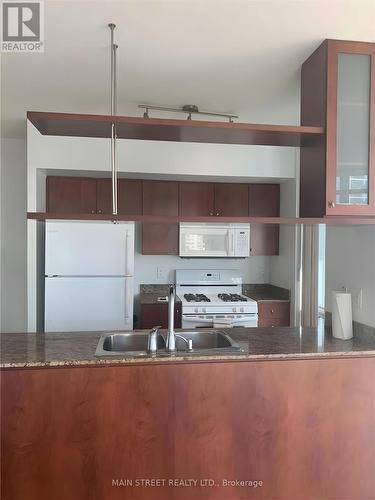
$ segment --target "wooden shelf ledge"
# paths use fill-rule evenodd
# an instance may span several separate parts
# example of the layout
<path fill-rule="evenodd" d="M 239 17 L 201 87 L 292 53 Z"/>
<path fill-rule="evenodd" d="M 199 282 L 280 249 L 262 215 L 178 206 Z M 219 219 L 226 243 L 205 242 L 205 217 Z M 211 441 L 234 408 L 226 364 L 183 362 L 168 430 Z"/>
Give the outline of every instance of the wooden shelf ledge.
<path fill-rule="evenodd" d="M 44 135 L 108 138 L 111 136 L 111 123 L 116 123 L 117 138 L 122 139 L 210 143 L 256 145 L 291 146 L 295 147 L 311 144 L 324 134 L 324 128 L 307 126 L 275 125 L 189 120 L 166 119 L 119 116 L 114 118 L 110 115 L 34 112 L 28 111 L 27 117 L 40 133 Z"/>
<path fill-rule="evenodd" d="M 351 225 L 375 225 L 375 217 L 362 217 L 354 216 L 350 217 L 344 216 L 329 216 L 322 218 L 302 218 L 280 217 L 233 217 L 213 216 L 199 217 L 193 216 L 189 217 L 173 216 L 130 215 L 91 214 L 72 213 L 27 212 L 27 218 L 37 220 L 68 220 L 103 221 L 132 221 L 152 223 L 171 223 L 188 222 L 217 223 L 239 223 L 293 225 L 304 224 Z"/>

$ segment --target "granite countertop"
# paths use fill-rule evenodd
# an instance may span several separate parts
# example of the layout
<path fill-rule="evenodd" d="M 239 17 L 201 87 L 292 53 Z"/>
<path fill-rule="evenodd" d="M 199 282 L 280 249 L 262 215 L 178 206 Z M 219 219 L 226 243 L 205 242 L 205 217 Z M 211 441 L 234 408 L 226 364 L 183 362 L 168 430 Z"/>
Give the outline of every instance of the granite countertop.
<path fill-rule="evenodd" d="M 247 328 L 223 329 L 233 337 L 245 351 L 241 354 L 228 354 L 205 356 L 174 355 L 165 357 L 150 356 L 139 358 L 129 356 L 125 357 L 95 357 L 95 351 L 101 332 L 61 333 L 6 333 L 1 335 L 1 344 L 2 350 L 0 367 L 5 368 L 72 366 L 106 365 L 142 363 L 200 362 L 280 360 L 285 359 L 315 359 L 325 357 L 375 357 L 375 335 L 367 333 L 357 334 L 353 339 L 345 341 L 333 338 L 330 332 L 323 327 L 317 328 L 304 328 L 277 327 L 273 328 Z"/>
<path fill-rule="evenodd" d="M 170 284 L 141 284 L 140 287 L 139 303 L 142 305 L 149 304 L 167 304 L 169 301 L 159 301 L 158 298 L 161 297 L 165 297 L 168 295 Z M 175 303 L 181 303 L 181 300 L 176 294 L 175 299 Z"/>
<path fill-rule="evenodd" d="M 254 300 L 257 302 L 290 302 L 290 299 L 275 297 L 270 297 L 269 295 L 261 294 L 257 294 L 252 293 L 248 294 L 244 294 L 245 296 Z"/>
<path fill-rule="evenodd" d="M 159 293 L 141 293 L 140 296 L 139 302 L 141 305 L 150 304 L 168 304 L 168 301 L 159 301 L 158 298 L 161 297 L 165 297 L 166 295 L 167 294 Z M 181 299 L 176 295 L 175 298 L 175 302 L 177 303 L 181 303 Z"/>
<path fill-rule="evenodd" d="M 276 302 L 290 302 L 290 291 L 287 289 L 279 287 L 269 284 L 243 284 L 243 294 L 248 297 L 258 302 L 265 302 L 269 301 Z"/>
<path fill-rule="evenodd" d="M 258 302 L 274 301 L 281 302 L 290 302 L 290 291 L 286 289 L 269 284 L 243 284 L 242 289 L 242 294 Z M 159 297 L 166 296 L 170 285 L 166 284 L 140 284 L 140 291 L 139 300 L 140 304 L 157 304 L 168 303 L 158 301 Z M 176 302 L 181 302 L 180 298 L 176 295 Z"/>

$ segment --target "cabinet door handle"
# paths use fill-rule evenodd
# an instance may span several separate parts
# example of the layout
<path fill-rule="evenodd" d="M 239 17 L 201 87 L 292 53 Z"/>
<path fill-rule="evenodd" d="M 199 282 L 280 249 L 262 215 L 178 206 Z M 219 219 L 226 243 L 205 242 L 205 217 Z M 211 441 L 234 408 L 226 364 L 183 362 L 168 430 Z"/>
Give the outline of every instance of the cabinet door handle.
<path fill-rule="evenodd" d="M 330 208 L 334 208 L 335 206 L 335 204 L 331 199 L 328 203 L 328 207 Z"/>
<path fill-rule="evenodd" d="M 274 309 L 271 309 L 271 314 L 274 314 Z"/>

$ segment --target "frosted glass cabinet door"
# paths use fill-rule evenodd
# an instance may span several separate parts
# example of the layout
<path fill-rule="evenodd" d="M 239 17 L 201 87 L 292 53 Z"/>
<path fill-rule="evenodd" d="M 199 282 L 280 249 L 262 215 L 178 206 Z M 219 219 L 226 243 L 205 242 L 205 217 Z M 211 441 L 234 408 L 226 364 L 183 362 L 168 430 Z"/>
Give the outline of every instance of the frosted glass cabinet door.
<path fill-rule="evenodd" d="M 346 54 L 340 53 L 338 57 L 337 121 L 336 204 L 368 205 L 369 199 L 369 143 L 370 109 L 371 61 L 371 56 L 359 54 Z"/>
<path fill-rule="evenodd" d="M 328 213 L 332 215 L 368 215 L 375 214 L 374 170 L 375 166 L 374 157 L 375 153 L 374 146 L 374 94 L 373 96 L 375 55 L 374 48 L 367 53 L 362 53 L 353 43 L 353 51 L 338 48 L 337 52 L 331 55 L 332 67 L 334 67 L 331 82 L 335 76 L 336 82 L 335 90 L 327 97 L 331 98 L 332 108 L 328 109 L 327 148 L 332 151 L 328 157 Z M 335 131 L 330 134 L 329 128 L 330 122 L 330 111 L 335 115 L 336 121 Z M 337 107 L 334 113 L 333 106 Z"/>

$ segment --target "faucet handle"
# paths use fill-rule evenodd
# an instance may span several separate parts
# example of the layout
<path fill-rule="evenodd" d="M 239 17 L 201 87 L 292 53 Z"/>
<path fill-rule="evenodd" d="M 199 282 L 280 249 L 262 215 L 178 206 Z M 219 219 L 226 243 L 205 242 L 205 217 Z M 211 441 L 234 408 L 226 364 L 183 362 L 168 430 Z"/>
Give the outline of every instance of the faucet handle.
<path fill-rule="evenodd" d="M 163 327 L 159 326 L 154 326 L 151 330 L 148 335 L 148 342 L 147 349 L 149 353 L 156 353 L 157 351 L 157 343 L 158 331 Z"/>
<path fill-rule="evenodd" d="M 152 334 L 156 333 L 163 327 L 161 326 L 156 326 L 152 327 L 152 328 L 149 333 Z"/>

